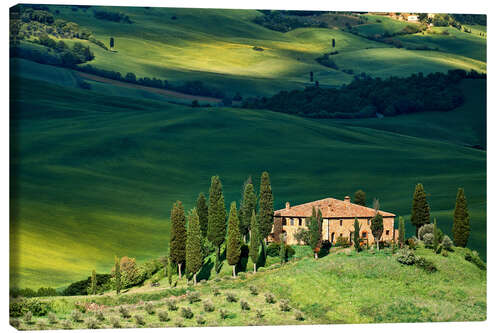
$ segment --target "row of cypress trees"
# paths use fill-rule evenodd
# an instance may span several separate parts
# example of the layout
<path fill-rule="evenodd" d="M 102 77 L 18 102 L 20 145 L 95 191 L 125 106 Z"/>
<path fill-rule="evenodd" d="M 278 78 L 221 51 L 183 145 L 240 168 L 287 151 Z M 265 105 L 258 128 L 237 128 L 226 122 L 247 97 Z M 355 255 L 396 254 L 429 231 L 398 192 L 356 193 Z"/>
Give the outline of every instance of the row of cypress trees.
<path fill-rule="evenodd" d="M 229 213 L 227 215 L 221 181 L 219 176 L 212 176 L 210 185 L 208 203 L 203 193 L 198 196 L 196 207 L 190 210 L 187 220 L 187 226 L 183 207 L 180 201 L 174 203 L 171 212 L 171 231 L 169 253 L 169 265 L 176 263 L 179 277 L 182 278 L 182 266 L 185 262 L 186 273 L 193 275 L 195 285 L 197 281 L 196 275 L 203 266 L 204 240 L 208 240 L 216 249 L 216 271 L 221 263 L 221 247 L 226 242 L 226 258 L 229 265 L 233 266 L 233 275 L 236 275 L 235 266 L 240 261 L 242 243 L 249 241 L 249 254 L 254 264 L 254 273 L 259 259 L 259 247 L 265 253 L 265 239 L 272 229 L 274 210 L 273 197 L 269 174 L 264 171 L 261 176 L 260 191 L 258 199 L 250 178 L 245 182 L 239 211 L 236 202 L 231 203 Z"/>

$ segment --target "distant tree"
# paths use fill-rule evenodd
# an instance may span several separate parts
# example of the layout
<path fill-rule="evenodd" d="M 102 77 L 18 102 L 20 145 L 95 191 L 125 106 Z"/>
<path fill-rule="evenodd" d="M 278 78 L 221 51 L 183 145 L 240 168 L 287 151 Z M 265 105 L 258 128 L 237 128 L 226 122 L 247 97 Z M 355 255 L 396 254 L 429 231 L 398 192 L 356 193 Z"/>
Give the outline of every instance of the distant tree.
<path fill-rule="evenodd" d="M 91 278 L 90 293 L 88 294 L 95 295 L 97 291 L 97 286 L 96 273 L 95 268 L 92 272 Z"/>
<path fill-rule="evenodd" d="M 318 87 L 319 87 L 319 81 L 316 80 L 315 82 L 315 86 Z"/>
<path fill-rule="evenodd" d="M 426 224 L 430 224 L 430 209 L 427 201 L 425 192 L 422 184 L 418 183 L 415 188 L 413 199 L 411 219 L 411 223 L 415 226 L 416 230 L 415 235 L 418 235 L 418 231 L 420 227 Z"/>
<path fill-rule="evenodd" d="M 206 199 L 203 193 L 200 193 L 197 200 L 197 204 L 196 208 L 199 220 L 199 222 L 201 233 L 203 238 L 207 237 L 208 221 L 208 207 L 206 203 Z"/>
<path fill-rule="evenodd" d="M 374 236 L 377 246 L 377 250 L 379 250 L 379 242 L 384 230 L 383 221 L 383 217 L 377 212 L 375 216 L 371 221 L 370 225 L 372 234 Z"/>
<path fill-rule="evenodd" d="M 283 233 L 282 235 L 281 233 L 280 238 L 280 254 L 279 252 L 280 257 L 280 261 L 281 265 L 285 263 L 286 259 L 286 246 Z"/>
<path fill-rule="evenodd" d="M 335 38 L 332 38 L 332 47 L 335 48 Z"/>
<path fill-rule="evenodd" d="M 193 274 L 194 285 L 198 284 L 197 283 L 197 273 L 201 268 L 203 263 L 202 248 L 202 236 L 200 228 L 199 218 L 196 209 L 192 209 L 189 214 L 188 219 L 188 224 L 186 246 L 186 269 L 187 273 Z"/>
<path fill-rule="evenodd" d="M 314 252 L 315 259 L 319 258 L 318 257 L 319 243 L 321 239 L 320 232 L 320 228 L 319 224 L 318 217 L 315 207 L 313 207 L 311 216 L 307 224 L 309 232 L 309 245 Z"/>
<path fill-rule="evenodd" d="M 310 75 L 310 82 L 313 82 L 314 81 L 313 77 L 313 73 L 311 70 Z"/>
<path fill-rule="evenodd" d="M 456 202 L 454 213 L 454 218 L 452 230 L 453 236 L 453 240 L 456 246 L 462 247 L 466 247 L 470 233 L 470 218 L 467 206 L 467 202 L 463 188 L 459 188 L 457 193 Z"/>
<path fill-rule="evenodd" d="M 252 212 L 250 227 L 250 239 L 249 254 L 251 259 L 253 263 L 254 273 L 256 273 L 256 266 L 259 259 L 259 247 L 261 239 L 261 238 L 259 234 L 259 227 L 255 213 L 255 209 Z"/>
<path fill-rule="evenodd" d="M 405 242 L 405 221 L 403 217 L 401 215 L 399 218 L 398 233 L 399 231 L 398 238 L 398 242 L 400 247 L 404 246 Z"/>
<path fill-rule="evenodd" d="M 248 241 L 248 235 L 250 227 L 251 221 L 252 212 L 256 211 L 257 199 L 256 194 L 255 194 L 253 185 L 250 178 L 249 182 L 245 186 L 244 190 L 243 199 L 240 205 L 239 216 L 240 228 L 240 232 L 243 237 L 245 241 Z"/>
<path fill-rule="evenodd" d="M 353 202 L 358 205 L 365 206 L 366 206 L 366 193 L 360 189 L 361 190 L 357 190 L 355 193 Z"/>
<path fill-rule="evenodd" d="M 112 37 L 110 37 L 110 43 L 109 41 L 110 48 L 114 48 L 115 43 L 114 42 L 114 38 Z"/>
<path fill-rule="evenodd" d="M 120 261 L 118 257 L 115 257 L 115 267 L 114 271 L 115 289 L 117 294 L 119 294 L 121 290 L 121 278 L 120 265 Z"/>
<path fill-rule="evenodd" d="M 236 277 L 236 265 L 239 261 L 241 253 L 241 237 L 239 229 L 239 224 L 237 211 L 236 202 L 232 202 L 231 204 L 228 221 L 227 242 L 226 256 L 228 264 L 232 266 L 233 273 L 233 277 Z"/>
<path fill-rule="evenodd" d="M 184 209 L 181 202 L 177 200 L 173 205 L 171 212 L 171 226 L 170 249 L 170 257 L 173 263 L 177 264 L 178 270 L 178 274 L 180 280 L 182 276 L 181 270 L 182 265 L 185 261 L 186 257 L 186 222 Z"/>
<path fill-rule="evenodd" d="M 437 252 L 439 244 L 439 239 L 437 223 L 437 219 L 435 218 L 434 217 L 433 230 L 433 248 L 435 252 Z"/>
<path fill-rule="evenodd" d="M 273 227 L 274 207 L 273 195 L 271 186 L 270 179 L 268 172 L 264 171 L 261 176 L 260 188 L 259 203 L 258 221 L 260 233 L 259 234 L 262 240 L 262 249 L 264 254 L 266 253 L 265 244 L 265 240 L 270 233 Z"/>
<path fill-rule="evenodd" d="M 354 246 L 357 252 L 359 252 L 361 251 L 360 238 L 360 229 L 359 222 L 357 218 L 355 218 L 354 227 Z"/>
<path fill-rule="evenodd" d="M 127 73 L 124 79 L 126 80 L 124 81 L 135 83 L 137 82 L 136 75 L 134 73 L 130 72 L 128 73 Z"/>
<path fill-rule="evenodd" d="M 226 234 L 226 212 L 223 193 L 222 190 L 222 185 L 219 176 L 213 176 L 211 180 L 211 186 L 209 192 L 208 221 L 207 238 L 217 249 L 217 266 L 220 262 L 220 247 L 225 240 Z"/>

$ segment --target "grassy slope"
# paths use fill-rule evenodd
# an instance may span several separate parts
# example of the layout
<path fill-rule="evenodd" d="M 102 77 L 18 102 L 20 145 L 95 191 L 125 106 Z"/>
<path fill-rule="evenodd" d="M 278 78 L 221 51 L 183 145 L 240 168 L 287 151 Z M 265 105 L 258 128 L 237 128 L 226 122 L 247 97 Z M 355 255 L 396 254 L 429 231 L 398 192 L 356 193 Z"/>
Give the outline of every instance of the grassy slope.
<path fill-rule="evenodd" d="M 310 250 L 307 258 L 277 268 L 273 266 L 254 275 L 248 274 L 235 280 L 227 276 L 216 282 L 213 276 L 209 282 L 195 287 L 187 287 L 183 278 L 174 289 L 169 288 L 166 279 L 160 281 L 161 288 L 143 287 L 131 290 L 118 298 L 113 294 L 101 296 L 64 297 L 46 298 L 52 302 L 56 315 L 60 321 L 69 317 L 75 302 L 91 302 L 107 305 L 103 312 L 105 320 L 99 324 L 102 328 L 111 326 L 109 321 L 110 317 L 118 317 L 117 309 L 120 304 L 125 304 L 132 316 L 140 313 L 146 321 L 145 327 L 155 327 L 174 326 L 180 319 L 184 326 L 199 326 L 195 319 L 199 314 L 205 318 L 207 326 L 232 326 L 309 324 L 456 321 L 477 321 L 486 319 L 486 273 L 464 259 L 461 249 L 451 252 L 446 258 L 419 247 L 417 254 L 433 261 L 438 269 L 436 273 L 429 274 L 414 266 L 400 265 L 390 251 L 353 253 L 352 252 L 332 254 L 318 260 L 312 260 Z M 196 316 L 191 319 L 182 319 L 179 311 L 168 311 L 169 321 L 161 324 L 156 314 L 150 315 L 144 310 L 143 300 L 152 302 L 155 312 L 166 311 L 165 299 L 171 295 L 182 295 L 187 289 L 199 291 L 202 301 L 191 304 L 182 296 L 178 298 L 178 307 L 190 307 Z M 278 304 L 281 299 L 288 299 L 292 309 L 289 313 L 280 311 Z M 138 327 L 132 318 L 120 320 L 123 327 Z M 214 304 L 215 312 L 206 312 L 202 304 L 208 300 Z M 276 304 L 265 303 L 266 293 L 274 293 Z M 239 302 L 230 303 L 226 300 L 226 293 L 233 293 Z M 220 320 L 219 309 L 225 309 L 230 314 L 226 320 Z M 251 310 L 241 310 L 239 300 L 247 300 Z M 297 321 L 293 315 L 299 309 L 304 315 L 305 321 Z M 248 286 L 257 286 L 258 295 L 251 295 Z M 265 316 L 261 319 L 256 318 L 256 309 L 262 310 Z M 85 328 L 85 323 L 72 323 L 73 328 Z M 217 296 L 212 292 L 215 286 L 222 293 Z M 59 323 L 49 326 L 54 329 L 62 327 Z M 83 314 L 85 319 L 93 314 Z M 23 323 L 23 329 L 30 327 Z"/>
<path fill-rule="evenodd" d="M 363 187 L 370 198 L 380 197 L 383 209 L 403 215 L 409 214 L 414 183 L 422 181 L 430 195 L 429 200 L 433 212 L 439 214 L 440 227 L 449 232 L 457 186 L 465 186 L 472 217 L 471 245 L 485 255 L 486 152 L 430 139 L 412 137 L 391 132 L 304 119 L 272 112 L 220 108 L 196 109 L 146 99 L 109 97 L 96 91 L 58 88 L 39 81 L 23 80 L 13 84 L 11 136 L 12 142 L 11 161 L 13 184 L 11 189 L 12 227 L 11 276 L 13 284 L 36 287 L 42 285 L 60 286 L 70 281 L 88 276 L 94 267 L 100 272 L 109 271 L 115 255 L 128 255 L 142 260 L 163 254 L 168 240 L 168 217 L 173 200 L 182 200 L 187 208 L 193 205 L 198 193 L 208 189 L 210 176 L 218 174 L 222 177 L 227 207 L 232 200 L 238 200 L 242 181 L 250 174 L 257 180 L 261 171 L 268 170 L 271 174 L 276 208 L 283 206 L 286 200 L 294 204 L 329 196 L 341 197 Z"/>

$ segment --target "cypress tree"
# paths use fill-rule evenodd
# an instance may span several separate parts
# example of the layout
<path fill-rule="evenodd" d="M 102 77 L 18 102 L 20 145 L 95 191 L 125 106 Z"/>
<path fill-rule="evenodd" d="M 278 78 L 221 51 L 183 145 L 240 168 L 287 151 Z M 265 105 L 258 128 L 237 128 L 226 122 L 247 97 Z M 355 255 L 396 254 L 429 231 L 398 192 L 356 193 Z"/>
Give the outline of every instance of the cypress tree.
<path fill-rule="evenodd" d="M 118 257 L 115 257 L 115 269 L 114 273 L 115 283 L 115 289 L 117 294 L 119 294 L 121 290 L 121 275 L 120 266 L 120 262 Z"/>
<path fill-rule="evenodd" d="M 178 270 L 179 280 L 182 277 L 181 272 L 182 263 L 184 263 L 186 258 L 186 222 L 184 209 L 181 202 L 177 200 L 173 205 L 171 212 L 171 221 L 172 225 L 171 229 L 170 250 L 170 257 L 172 262 L 178 265 Z"/>
<path fill-rule="evenodd" d="M 273 203 L 273 197 L 269 174 L 264 171 L 261 176 L 260 190 L 259 203 L 259 207 L 258 220 L 260 227 L 260 235 L 264 240 L 269 235 L 272 229 L 273 223 L 274 210 Z"/>
<path fill-rule="evenodd" d="M 232 202 L 229 214 L 228 222 L 227 241 L 227 250 L 226 257 L 229 265 L 232 265 L 233 273 L 233 277 L 236 277 L 235 265 L 239 262 L 240 257 L 241 253 L 241 236 L 239 230 L 239 224 L 237 210 L 236 206 L 236 202 Z"/>
<path fill-rule="evenodd" d="M 255 213 L 255 211 L 252 211 L 251 223 L 250 232 L 250 239 L 249 254 L 253 263 L 254 271 L 255 274 L 256 272 L 256 267 L 259 257 L 259 248 L 260 238 L 258 225 L 257 220 Z"/>
<path fill-rule="evenodd" d="M 255 194 L 253 185 L 250 179 L 250 182 L 246 184 L 244 191 L 243 199 L 240 208 L 239 213 L 240 211 L 239 218 L 240 223 L 239 227 L 241 235 L 244 237 L 245 241 L 247 241 L 250 227 L 251 223 L 252 212 L 256 210 L 257 199 Z"/>
<path fill-rule="evenodd" d="M 433 229 L 433 248 L 436 253 L 439 244 L 438 237 L 439 239 L 438 233 L 437 222 L 436 218 L 434 218 Z"/>
<path fill-rule="evenodd" d="M 360 240 L 360 228 L 358 218 L 357 220 L 357 216 L 355 219 L 354 226 L 354 245 L 357 252 L 359 252 L 361 251 Z"/>
<path fill-rule="evenodd" d="M 309 245 L 314 252 L 315 259 L 319 258 L 318 257 L 318 244 L 320 240 L 319 224 L 318 217 L 318 216 L 314 207 L 313 206 L 312 214 L 309 220 L 308 226 L 309 232 L 309 238 L 310 242 Z"/>
<path fill-rule="evenodd" d="M 416 230 L 415 235 L 418 235 L 419 228 L 425 224 L 430 224 L 430 209 L 428 203 L 426 199 L 426 194 L 422 184 L 418 183 L 415 188 L 413 199 L 411 219 L 411 223 L 415 226 Z"/>
<path fill-rule="evenodd" d="M 399 232 L 398 236 L 398 240 L 400 247 L 403 247 L 405 243 L 405 221 L 403 217 L 401 216 L 399 217 L 398 232 Z"/>
<path fill-rule="evenodd" d="M 366 193 L 360 189 L 361 190 L 356 191 L 355 193 L 353 202 L 356 204 L 363 206 L 366 206 Z"/>
<path fill-rule="evenodd" d="M 201 192 L 198 197 L 197 202 L 196 210 L 198 215 L 200 228 L 202 237 L 205 238 L 207 237 L 208 221 L 208 207 L 207 207 L 205 195 Z"/>
<path fill-rule="evenodd" d="M 280 254 L 279 252 L 280 257 L 280 261 L 281 265 L 286 261 L 286 246 L 284 240 L 284 236 L 282 233 L 280 236 Z"/>
<path fill-rule="evenodd" d="M 95 269 L 92 272 L 91 279 L 90 294 L 95 296 L 97 289 L 96 273 Z"/>
<path fill-rule="evenodd" d="M 452 229 L 453 239 L 455 246 L 466 247 L 470 233 L 470 218 L 467 206 L 467 202 L 463 188 L 459 188 L 457 193 L 456 202 L 454 213 L 454 218 L 453 225 Z"/>
<path fill-rule="evenodd" d="M 217 247 L 217 264 L 219 264 L 220 258 L 220 247 L 225 240 L 226 232 L 226 212 L 223 193 L 222 192 L 222 185 L 218 176 L 213 176 L 211 180 L 211 185 L 209 193 L 208 220 L 207 238 L 213 245 Z"/>
<path fill-rule="evenodd" d="M 202 237 L 200 227 L 199 218 L 196 209 L 192 209 L 188 217 L 188 225 L 186 247 L 186 272 L 193 274 L 194 284 L 195 286 L 197 283 L 197 273 L 201 268 L 203 263 L 202 248 Z"/>
<path fill-rule="evenodd" d="M 384 230 L 383 222 L 383 218 L 378 212 L 375 217 L 371 220 L 370 229 L 371 227 L 372 235 L 374 236 L 377 246 L 377 250 L 379 250 L 379 242 Z"/>

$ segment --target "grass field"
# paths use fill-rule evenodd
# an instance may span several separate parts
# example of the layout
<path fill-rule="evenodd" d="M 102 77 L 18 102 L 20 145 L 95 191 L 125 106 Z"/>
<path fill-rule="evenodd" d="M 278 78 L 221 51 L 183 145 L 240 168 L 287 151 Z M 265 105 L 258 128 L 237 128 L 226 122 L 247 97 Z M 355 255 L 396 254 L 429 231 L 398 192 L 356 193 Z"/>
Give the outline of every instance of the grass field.
<path fill-rule="evenodd" d="M 418 124 L 437 117 L 434 113 L 422 114 L 414 127 L 401 134 L 367 123 L 322 122 L 272 112 L 223 108 L 190 108 L 138 96 L 111 96 L 97 89 L 89 91 L 58 86 L 42 81 L 13 77 L 11 101 L 11 210 L 11 280 L 13 285 L 34 287 L 45 286 L 60 287 L 72 281 L 87 277 L 94 267 L 99 272 L 109 272 L 115 255 L 136 257 L 140 261 L 165 254 L 168 242 L 170 207 L 175 200 L 182 200 L 186 208 L 192 207 L 200 190 L 207 192 L 211 175 L 219 174 L 222 179 L 227 208 L 232 200 L 238 200 L 242 181 L 251 174 L 256 182 L 263 169 L 270 172 L 276 208 L 282 207 L 286 201 L 296 204 L 330 196 L 340 198 L 361 188 L 367 192 L 369 200 L 380 197 L 382 209 L 405 216 L 409 215 L 413 190 L 416 182 L 424 182 L 432 212 L 445 232 L 449 233 L 457 187 L 464 186 L 469 203 L 472 225 L 470 245 L 485 256 L 486 242 L 486 151 L 464 147 L 463 142 L 471 140 L 471 132 L 457 131 L 453 134 L 453 112 L 445 114 L 432 130 L 437 134 L 417 133 Z M 459 111 L 460 117 L 476 119 L 482 110 L 473 106 Z M 388 122 L 391 128 L 408 123 L 409 116 L 380 120 L 381 124 Z"/>
<path fill-rule="evenodd" d="M 90 310 L 81 315 L 81 321 L 74 321 L 71 314 L 76 308 L 75 304 L 99 305 L 104 318 L 96 323 L 99 328 L 111 328 L 113 317 L 123 327 L 222 326 L 320 324 L 466 321 L 486 321 L 486 273 L 471 263 L 464 260 L 464 250 L 458 248 L 446 258 L 420 246 L 415 254 L 433 262 L 438 271 L 430 274 L 415 266 L 404 266 L 397 261 L 391 250 L 356 252 L 336 249 L 322 259 L 314 260 L 310 249 L 297 247 L 298 252 L 306 256 L 283 265 L 275 264 L 259 270 L 256 274 L 240 273 L 236 279 L 230 278 L 227 271 L 222 271 L 217 278 L 215 274 L 197 286 L 187 285 L 185 279 L 179 280 L 174 288 L 170 288 L 166 279 L 160 280 L 160 287 L 145 286 L 129 290 L 118 297 L 112 292 L 99 296 L 54 297 L 40 299 L 48 303 L 57 322 L 49 323 L 46 317 L 35 317 L 30 324 L 20 318 L 18 327 L 24 330 L 44 327 L 54 329 L 67 328 L 87 328 L 89 319 L 96 318 L 96 312 Z M 194 316 L 188 319 L 182 317 L 182 308 L 189 308 Z M 191 303 L 186 295 L 198 292 L 199 300 Z M 123 318 L 120 314 L 120 307 L 124 307 L 129 312 L 130 318 Z M 279 304 L 287 300 L 290 308 L 285 312 Z M 167 312 L 168 320 L 160 321 L 159 312 Z M 135 315 L 140 315 L 145 322 L 141 325 L 136 322 Z M 166 301 L 175 302 L 177 309 L 169 308 Z M 245 310 L 240 306 L 240 301 L 246 301 L 249 307 Z M 272 294 L 275 302 L 271 303 L 266 300 L 268 294 Z M 232 294 L 236 302 L 228 302 L 227 294 Z M 221 319 L 220 310 L 227 311 L 227 318 Z M 297 320 L 297 311 L 302 314 L 304 320 Z M 212 310 L 204 306 L 207 301 L 213 305 Z M 257 310 L 262 311 L 263 317 L 257 317 Z M 199 322 L 198 317 L 203 317 L 204 324 Z M 249 287 L 254 287 L 256 292 L 252 293 Z M 148 302 L 152 309 L 147 311 Z"/>

